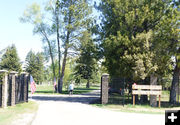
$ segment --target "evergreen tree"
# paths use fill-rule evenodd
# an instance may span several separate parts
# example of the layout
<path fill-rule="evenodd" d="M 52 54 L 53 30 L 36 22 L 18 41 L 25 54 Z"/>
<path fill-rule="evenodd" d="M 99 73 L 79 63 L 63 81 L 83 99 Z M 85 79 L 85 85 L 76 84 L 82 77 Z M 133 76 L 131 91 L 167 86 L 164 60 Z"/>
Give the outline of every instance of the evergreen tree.
<path fill-rule="evenodd" d="M 160 69 L 157 63 L 160 60 L 156 57 L 157 53 L 155 46 L 157 42 L 162 43 L 159 41 L 155 41 L 155 32 L 156 34 L 155 28 L 157 27 L 161 20 L 168 13 L 166 11 L 171 1 L 163 2 L 165 1 L 150 1 L 142 0 L 144 1 L 116 0 L 102 0 L 100 5 L 100 9 L 102 12 L 102 33 L 101 31 L 102 37 L 103 43 L 102 43 L 105 59 L 105 64 L 111 76 L 133 77 L 132 76 L 133 73 L 134 79 L 144 79 L 152 73 Z M 161 63 L 162 66 L 166 65 L 166 61 L 165 64 Z M 162 50 L 158 47 L 159 51 Z M 167 62 L 169 59 L 171 58 L 167 58 Z"/>
<path fill-rule="evenodd" d="M 22 69 L 19 57 L 18 56 L 17 51 L 15 45 L 13 45 L 7 48 L 5 53 L 3 54 L 0 64 L 0 68 L 3 69 L 10 71 L 15 71 L 20 73 L 22 70 Z"/>
<path fill-rule="evenodd" d="M 177 28 L 179 27 L 179 15 L 177 9 L 173 5 L 172 0 L 161 1 L 157 0 L 151 1 L 144 0 L 140 1 L 122 0 L 102 0 L 99 8 L 102 13 L 102 25 L 101 34 L 103 42 L 102 43 L 105 59 L 104 63 L 108 70 L 111 76 L 131 78 L 135 80 L 140 79 L 144 79 L 147 77 L 151 77 L 150 84 L 157 84 L 157 76 L 163 76 L 171 70 L 172 66 L 172 62 L 171 57 L 178 53 L 177 48 L 179 49 L 177 39 L 179 35 Z M 174 54 L 174 49 L 176 51 Z"/>
<path fill-rule="evenodd" d="M 39 53 L 35 54 L 35 53 L 31 51 L 27 54 L 26 59 L 26 65 L 25 67 L 27 72 L 32 75 L 36 83 L 38 83 L 38 84 L 43 82 L 44 67 L 43 62 L 44 64 L 44 58 L 42 54 L 43 53 Z"/>
<path fill-rule="evenodd" d="M 80 37 L 81 45 L 79 49 L 80 49 L 80 55 L 76 62 L 77 64 L 75 68 L 75 74 L 77 77 L 77 79 L 79 75 L 82 79 L 86 79 L 87 80 L 87 84 L 86 87 L 88 88 L 90 87 L 90 83 L 89 83 L 92 78 L 93 74 L 96 70 L 96 66 L 95 68 L 97 61 L 96 63 L 95 52 L 95 46 L 92 39 L 91 38 L 90 33 L 87 32 L 89 31 L 84 31 L 86 32 L 83 32 L 81 39 Z"/>

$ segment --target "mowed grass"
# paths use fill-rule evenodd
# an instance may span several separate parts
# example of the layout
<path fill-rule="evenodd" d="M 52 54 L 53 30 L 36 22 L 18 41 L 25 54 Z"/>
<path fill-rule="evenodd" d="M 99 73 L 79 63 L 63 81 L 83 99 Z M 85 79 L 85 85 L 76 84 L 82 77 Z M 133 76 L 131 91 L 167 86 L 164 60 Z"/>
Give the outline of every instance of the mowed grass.
<path fill-rule="evenodd" d="M 43 85 L 37 85 L 36 88 L 36 92 L 33 94 L 58 94 L 60 93 L 55 93 L 54 86 L 52 85 L 45 84 Z M 73 94 L 81 94 L 91 92 L 91 91 L 100 89 L 100 85 L 93 85 L 89 88 L 86 88 L 85 85 L 80 85 L 82 86 L 75 86 Z M 60 94 L 69 94 L 68 91 L 67 87 L 65 87 L 64 89 L 63 87 L 63 92 Z M 30 91 L 30 86 L 29 88 L 29 93 Z"/>
<path fill-rule="evenodd" d="M 29 101 L 28 103 L 24 103 L 16 104 L 16 106 L 11 106 L 10 108 L 10 106 L 4 109 L 2 108 L 0 108 L 0 125 L 6 125 L 10 124 L 10 123 L 18 118 L 19 118 L 20 115 L 28 113 L 34 113 L 36 112 L 38 108 L 38 104 L 37 103 L 33 101 Z"/>
<path fill-rule="evenodd" d="M 149 105 L 137 105 L 133 106 L 132 104 L 126 104 L 123 106 L 124 105 L 112 104 L 108 104 L 104 105 L 100 104 L 92 104 L 98 107 L 108 109 L 114 111 L 124 112 L 137 113 L 152 114 L 165 114 L 165 111 L 168 110 L 180 110 L 180 107 L 171 107 L 171 106 L 166 108 L 164 107 L 159 108 L 157 107 L 152 107 Z"/>
<path fill-rule="evenodd" d="M 180 104 L 173 105 L 169 104 L 169 96 L 170 92 L 168 91 L 164 91 L 162 92 L 161 103 L 161 107 L 152 107 L 150 106 L 149 101 L 145 103 L 141 104 L 142 103 L 137 102 L 137 104 L 133 106 L 132 103 L 132 99 L 131 94 L 129 97 L 126 93 L 125 95 L 124 106 L 123 105 L 123 96 L 121 96 L 118 94 L 117 93 L 109 96 L 109 103 L 105 105 L 99 104 L 92 104 L 94 105 L 98 107 L 99 107 L 112 110 L 114 111 L 127 112 L 137 113 L 158 114 L 164 114 L 166 110 L 180 110 Z M 157 98 L 157 102 L 159 99 L 157 96 Z M 158 102 L 157 103 L 158 106 Z"/>

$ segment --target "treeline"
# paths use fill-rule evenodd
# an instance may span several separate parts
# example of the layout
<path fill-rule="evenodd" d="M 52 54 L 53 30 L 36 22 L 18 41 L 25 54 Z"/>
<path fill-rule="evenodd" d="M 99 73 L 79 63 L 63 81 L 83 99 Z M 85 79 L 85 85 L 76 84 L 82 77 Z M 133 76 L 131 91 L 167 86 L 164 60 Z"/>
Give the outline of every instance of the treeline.
<path fill-rule="evenodd" d="M 171 84 L 170 101 L 172 104 L 176 103 L 176 95 L 178 91 L 178 84 L 180 72 L 180 34 L 180 2 L 177 0 L 166 0 L 162 1 L 156 0 L 151 1 L 145 0 L 101 0 L 100 4 L 96 6 L 101 12 L 101 24 L 98 29 L 99 33 L 100 33 L 99 37 L 101 38 L 102 53 L 104 56 L 104 64 L 107 69 L 109 73 L 112 77 L 123 77 L 131 79 L 137 82 L 140 80 L 144 80 L 149 79 L 150 84 L 157 84 L 158 77 L 159 78 L 167 77 L 168 75 L 172 75 L 173 79 Z"/>
<path fill-rule="evenodd" d="M 165 1 L 155 0 L 151 1 L 145 0 L 101 0 L 93 6 L 91 0 L 48 0 L 44 7 L 35 3 L 27 7 L 21 19 L 22 22 L 27 23 L 31 23 L 34 27 L 33 33 L 41 36 L 43 42 L 44 50 L 43 54 L 46 61 L 51 63 L 51 67 L 44 69 L 46 75 L 51 71 L 51 82 L 56 77 L 58 81 L 58 92 L 61 93 L 66 77 L 69 81 L 74 80 L 78 83 L 82 80 L 86 80 L 88 88 L 90 81 L 103 72 L 108 72 L 111 78 L 116 77 L 123 77 L 129 79 L 131 79 L 136 82 L 149 79 L 149 84 L 157 84 L 158 79 L 162 80 L 163 78 L 172 77 L 172 80 L 170 96 L 170 102 L 175 104 L 177 95 L 180 70 L 180 39 L 179 41 L 180 35 L 180 2 L 177 0 L 163 0 Z M 99 13 L 100 15 L 97 19 L 93 11 L 94 7 Z M 35 54 L 39 60 L 38 54 Z"/>
<path fill-rule="evenodd" d="M 88 53 L 87 55 L 83 55 L 81 51 L 82 47 L 82 43 L 85 45 L 91 45 L 87 42 L 91 42 L 92 47 L 90 49 L 94 49 L 96 47 L 92 41 L 94 21 L 92 14 L 92 8 L 90 0 L 49 0 L 41 10 L 41 6 L 36 3 L 31 4 L 33 5 L 28 6 L 23 15 L 21 19 L 22 23 L 31 23 L 34 27 L 34 31 L 33 29 L 34 34 L 38 34 L 42 37 L 45 53 L 45 57 L 48 61 L 49 58 L 51 62 L 52 71 L 53 75 L 52 80 L 56 78 L 58 79 L 58 92 L 60 93 L 62 92 L 68 59 L 73 58 L 77 59 L 80 55 L 83 59 L 83 56 L 92 55 L 92 51 L 87 51 Z M 91 67 L 97 65 L 94 63 L 98 62 L 92 60 L 97 60 L 92 56 L 87 57 L 88 61 L 83 60 L 83 62 L 79 60 L 80 61 L 75 61 L 79 67 L 75 73 L 77 82 L 82 78 L 87 80 L 87 87 L 89 87 L 89 80 L 92 79 L 93 73 L 96 69 Z M 88 43 L 83 43 L 84 40 Z M 84 49 L 89 49 L 89 48 L 84 47 Z M 57 69 L 58 67 L 58 71 L 56 71 Z"/>
<path fill-rule="evenodd" d="M 47 61 L 43 52 L 38 52 L 36 53 L 31 50 L 28 53 L 25 60 L 24 65 L 20 60 L 15 45 L 10 45 L 12 46 L 9 46 L 3 50 L 0 51 L 0 70 L 16 71 L 19 73 L 24 72 L 26 72 L 32 75 L 36 84 L 50 83 L 53 84 L 54 80 L 52 83 L 52 78 L 54 78 L 52 64 L 48 65 L 47 66 Z M 96 67 L 98 67 L 98 65 L 93 64 L 93 66 L 90 66 L 92 69 L 88 70 L 91 71 L 88 75 L 87 71 L 83 68 L 79 68 L 81 69 L 80 71 L 78 67 L 82 67 L 79 65 L 83 65 L 83 67 L 88 68 L 88 66 L 87 67 L 81 62 L 77 63 L 82 59 L 79 60 L 79 58 L 71 57 L 73 58 L 67 58 L 67 62 L 64 77 L 64 87 L 67 87 L 68 85 L 71 81 L 75 81 L 77 85 L 87 82 L 87 86 L 89 86 L 90 88 L 89 82 L 94 83 L 99 83 L 100 79 L 100 74 L 95 67 L 96 71 L 95 73 L 94 66 Z M 58 61 L 56 58 L 54 63 L 55 69 L 55 76 L 57 79 L 58 75 Z M 87 58 L 87 60 L 91 60 L 91 58 Z M 86 58 L 82 56 L 81 58 Z M 80 72 L 83 71 L 85 72 Z"/>

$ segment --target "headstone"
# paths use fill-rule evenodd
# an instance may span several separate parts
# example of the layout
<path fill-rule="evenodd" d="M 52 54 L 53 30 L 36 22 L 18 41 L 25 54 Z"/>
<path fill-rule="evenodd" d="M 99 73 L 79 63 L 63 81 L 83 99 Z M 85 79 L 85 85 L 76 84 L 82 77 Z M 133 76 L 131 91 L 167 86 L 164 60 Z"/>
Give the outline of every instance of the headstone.
<path fill-rule="evenodd" d="M 101 104 L 107 104 L 108 102 L 108 87 L 109 79 L 109 75 L 107 74 L 103 74 L 101 78 Z"/>

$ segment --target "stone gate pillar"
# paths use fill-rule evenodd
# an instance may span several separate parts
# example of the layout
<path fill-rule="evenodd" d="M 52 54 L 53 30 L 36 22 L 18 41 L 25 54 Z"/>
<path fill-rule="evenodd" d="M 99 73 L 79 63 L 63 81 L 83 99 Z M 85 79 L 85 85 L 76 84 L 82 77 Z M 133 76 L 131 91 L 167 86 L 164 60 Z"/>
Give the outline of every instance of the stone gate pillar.
<path fill-rule="evenodd" d="M 108 90 L 109 78 L 109 74 L 103 74 L 101 78 L 101 104 L 107 104 L 108 102 Z"/>
<path fill-rule="evenodd" d="M 15 80 L 17 73 L 18 75 L 18 72 L 12 71 L 11 73 L 10 71 L 11 83 L 11 93 L 10 91 L 11 95 L 11 98 L 10 105 L 13 106 L 15 105 L 15 86 L 16 78 Z"/>
<path fill-rule="evenodd" d="M 23 84 L 22 82 L 23 86 L 23 91 L 22 89 L 23 93 L 23 102 L 28 102 L 28 73 L 24 72 L 21 73 L 21 77 Z"/>
<path fill-rule="evenodd" d="M 8 78 L 7 71 L 5 70 L 0 70 L 0 74 L 5 74 L 3 75 L 2 84 L 2 108 L 6 108 L 7 107 L 8 95 Z"/>

